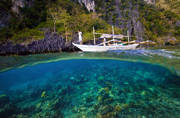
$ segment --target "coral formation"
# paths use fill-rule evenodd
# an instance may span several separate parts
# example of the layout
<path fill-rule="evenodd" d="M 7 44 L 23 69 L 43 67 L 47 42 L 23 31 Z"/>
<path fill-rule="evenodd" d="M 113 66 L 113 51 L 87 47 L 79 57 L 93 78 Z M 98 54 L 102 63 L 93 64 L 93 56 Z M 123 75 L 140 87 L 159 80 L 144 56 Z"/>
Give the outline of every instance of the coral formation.
<path fill-rule="evenodd" d="M 162 118 L 168 117 L 177 118 L 180 116 L 180 100 L 179 102 L 180 94 L 180 90 L 179 85 L 169 81 L 174 78 L 179 79 L 179 76 L 174 75 L 168 70 L 160 66 L 148 64 L 109 60 L 69 60 L 67 61 L 63 61 L 38 65 L 17 70 L 18 73 L 26 69 L 28 70 L 32 70 L 31 73 L 23 73 L 29 76 L 35 71 L 42 76 L 41 77 L 23 84 L 25 85 L 18 85 L 12 89 L 10 87 L 8 91 L 3 90 L 8 94 L 4 95 L 0 95 L 0 118 L 47 118 L 98 118 Z M 12 74 L 9 70 L 6 75 Z M 48 68 L 48 70 L 44 70 L 44 68 Z"/>

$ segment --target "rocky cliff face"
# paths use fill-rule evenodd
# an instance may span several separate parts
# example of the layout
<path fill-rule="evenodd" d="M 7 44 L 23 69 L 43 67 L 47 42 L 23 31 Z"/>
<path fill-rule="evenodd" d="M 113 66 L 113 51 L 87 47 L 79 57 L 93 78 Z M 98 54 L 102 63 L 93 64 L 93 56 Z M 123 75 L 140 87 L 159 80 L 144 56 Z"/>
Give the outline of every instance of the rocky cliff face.
<path fill-rule="evenodd" d="M 135 36 L 137 40 L 141 41 L 144 40 L 145 35 L 144 31 L 144 27 L 140 20 L 139 19 L 139 12 L 138 8 L 139 8 L 138 4 L 132 0 L 127 1 L 125 0 L 112 0 L 109 2 L 105 0 L 78 0 L 78 1 L 81 5 L 85 5 L 88 11 L 94 11 L 98 12 L 103 15 L 102 17 L 110 24 L 116 25 L 118 27 L 124 30 L 124 34 L 126 34 L 127 30 L 129 31 L 130 35 L 131 36 Z M 142 0 L 142 2 L 146 2 L 148 4 L 154 4 L 155 6 L 156 0 Z M 101 11 L 98 10 L 101 9 Z"/>
<path fill-rule="evenodd" d="M 4 0 L 2 1 L 0 1 L 0 6 L 1 4 L 0 9 L 0 28 L 2 28 L 8 26 L 8 24 L 10 20 L 12 17 L 13 16 L 15 15 L 19 15 L 21 7 L 22 8 L 24 8 L 26 3 L 31 2 L 27 0 L 7 0 L 9 1 Z"/>
<path fill-rule="evenodd" d="M 25 7 L 25 3 L 28 1 L 25 0 L 12 0 L 12 7 L 11 8 L 12 12 L 17 13 L 15 14 L 19 14 L 20 11 L 19 10 L 20 8 L 24 8 Z"/>
<path fill-rule="evenodd" d="M 11 17 L 11 12 L 10 14 L 11 10 L 10 12 L 11 7 L 11 3 L 9 4 L 6 3 L 10 3 L 5 1 L 0 1 L 0 28 L 2 28 L 8 25 L 9 20 Z"/>
<path fill-rule="evenodd" d="M 118 13 L 118 15 L 116 19 L 115 24 L 121 28 L 122 29 L 127 29 L 129 31 L 130 35 L 131 36 L 135 36 L 137 40 L 141 41 L 145 39 L 143 39 L 144 33 L 144 27 L 142 23 L 140 22 L 139 17 L 138 4 L 133 4 L 132 0 L 131 2 L 130 0 L 127 4 L 127 8 L 124 9 L 120 8 L 120 7 L 122 3 L 118 2 L 120 0 L 116 0 L 116 9 L 115 13 Z"/>
<path fill-rule="evenodd" d="M 129 35 L 134 37 L 135 36 L 137 40 L 141 41 L 144 40 L 144 27 L 140 20 L 139 19 L 139 14 L 138 7 L 139 7 L 134 0 L 128 0 L 130 1 L 122 0 L 113 0 L 108 2 L 104 0 L 96 0 L 95 2 L 96 8 L 96 12 L 99 12 L 97 13 L 102 14 L 102 18 L 106 20 L 108 23 L 116 26 L 122 29 L 123 30 L 123 34 L 127 34 L 127 30 L 131 34 Z"/>
<path fill-rule="evenodd" d="M 134 31 L 134 34 L 137 40 L 139 41 L 143 41 L 144 39 L 144 34 L 145 36 L 144 31 L 144 27 L 142 23 L 140 22 L 139 17 L 138 6 L 137 6 L 131 11 L 132 13 L 131 18 L 132 22 L 131 20 L 132 24 L 131 23 L 132 27 L 133 28 L 127 28 L 131 31 L 131 35 Z"/>
<path fill-rule="evenodd" d="M 156 2 L 156 0 L 144 0 L 146 3 L 151 4 L 155 4 Z"/>
<path fill-rule="evenodd" d="M 8 42 L 4 44 L 0 44 L 0 55 L 14 54 L 23 55 L 29 54 L 42 53 L 52 52 L 69 51 L 74 51 L 79 50 L 71 44 L 73 43 L 71 42 L 65 42 L 65 39 L 64 39 L 59 35 L 55 33 L 48 32 L 45 34 L 45 38 L 41 40 L 33 41 L 31 43 L 24 45 L 26 44 L 14 44 L 10 42 Z M 75 40 L 73 40 L 73 42 L 78 42 Z M 75 37 L 74 39 L 76 39 Z"/>
<path fill-rule="evenodd" d="M 0 14 L 0 29 L 7 26 L 9 22 L 9 20 L 11 17 L 10 13 L 9 13 L 5 11 L 1 11 Z"/>
<path fill-rule="evenodd" d="M 93 0 L 72 0 L 78 2 L 80 4 L 85 6 L 89 12 L 91 11 L 95 12 L 95 1 Z"/>

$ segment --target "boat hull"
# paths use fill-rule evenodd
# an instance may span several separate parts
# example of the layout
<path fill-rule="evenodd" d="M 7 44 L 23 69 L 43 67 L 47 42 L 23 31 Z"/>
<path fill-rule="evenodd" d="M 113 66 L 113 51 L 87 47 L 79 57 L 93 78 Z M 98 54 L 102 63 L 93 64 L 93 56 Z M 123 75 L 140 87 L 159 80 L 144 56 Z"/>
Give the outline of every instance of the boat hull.
<path fill-rule="evenodd" d="M 114 50 L 131 50 L 136 49 L 136 48 L 139 44 L 124 45 L 119 45 L 105 46 L 90 45 L 82 45 L 73 43 L 74 47 L 75 46 L 84 52 L 104 52 Z"/>

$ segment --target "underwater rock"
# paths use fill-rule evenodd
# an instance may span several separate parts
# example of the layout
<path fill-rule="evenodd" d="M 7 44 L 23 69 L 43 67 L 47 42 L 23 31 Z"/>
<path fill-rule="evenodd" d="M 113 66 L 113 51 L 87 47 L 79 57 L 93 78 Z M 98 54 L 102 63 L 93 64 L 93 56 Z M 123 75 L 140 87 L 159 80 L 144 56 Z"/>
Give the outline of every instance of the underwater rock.
<path fill-rule="evenodd" d="M 114 109 L 116 112 L 120 112 L 122 109 L 123 108 L 119 105 L 121 104 L 117 104 Z"/>
<path fill-rule="evenodd" d="M 62 89 L 62 85 L 57 83 L 56 87 L 55 85 L 55 90 L 61 90 Z"/>
<path fill-rule="evenodd" d="M 66 103 L 62 98 L 58 98 L 60 99 L 56 99 L 53 104 L 52 107 L 52 109 L 56 109 L 54 110 L 60 109 L 65 107 Z"/>
<path fill-rule="evenodd" d="M 113 107 L 110 105 L 106 105 L 99 108 L 101 114 L 104 115 L 108 113 L 113 111 Z"/>
<path fill-rule="evenodd" d="M 180 86 L 180 78 L 176 76 L 175 77 L 171 77 L 170 79 L 170 77 L 164 80 L 164 84 L 162 85 L 167 85 L 165 84 L 171 85 L 169 84 L 173 85 Z"/>
<path fill-rule="evenodd" d="M 155 82 L 151 79 L 146 79 L 146 82 L 150 85 L 155 85 Z"/>
<path fill-rule="evenodd" d="M 52 118 L 64 118 L 64 115 L 61 110 L 55 110 L 57 111 L 53 114 Z"/>
<path fill-rule="evenodd" d="M 99 76 L 97 79 L 98 83 L 100 84 L 104 81 L 104 77 L 103 76 Z"/>
<path fill-rule="evenodd" d="M 40 109 L 41 105 L 41 102 L 36 105 L 36 109 Z"/>
<path fill-rule="evenodd" d="M 107 98 L 103 100 L 103 104 L 109 104 L 113 103 L 114 99 L 112 97 L 108 97 L 110 98 Z"/>
<path fill-rule="evenodd" d="M 77 77 L 79 78 L 71 77 L 70 76 L 70 80 L 71 80 L 73 84 L 78 84 L 76 85 L 81 84 L 82 84 L 88 81 L 89 80 L 85 77 L 81 75 L 82 76 Z"/>
<path fill-rule="evenodd" d="M 171 96 L 175 98 L 180 98 L 180 89 L 178 90 L 174 90 Z"/>
<path fill-rule="evenodd" d="M 7 95 L 3 94 L 1 95 L 0 96 L 0 107 L 2 107 L 7 104 L 9 103 L 9 97 Z"/>
<path fill-rule="evenodd" d="M 0 118 L 11 118 L 12 115 L 18 113 L 22 111 L 15 106 L 16 105 L 10 104 L 6 104 L 5 106 L 0 108 Z"/>
<path fill-rule="evenodd" d="M 128 108 L 129 106 L 129 104 L 121 104 L 121 108 L 124 109 Z"/>
<path fill-rule="evenodd" d="M 143 96 L 145 96 L 147 94 L 146 91 L 142 91 L 141 94 Z"/>
<path fill-rule="evenodd" d="M 73 88 L 72 87 L 68 85 L 69 86 L 65 86 L 65 87 L 61 89 L 61 93 L 59 94 L 64 95 L 69 94 L 73 92 Z"/>
<path fill-rule="evenodd" d="M 72 76 L 71 78 L 70 76 L 70 80 L 75 80 L 76 78 Z"/>
<path fill-rule="evenodd" d="M 28 106 L 24 108 L 21 108 L 21 113 L 29 113 L 33 112 L 36 108 L 36 106 L 32 105 Z"/>
<path fill-rule="evenodd" d="M 89 103 L 93 101 L 94 100 L 92 96 L 88 96 L 86 99 L 86 103 Z"/>
<path fill-rule="evenodd" d="M 99 89 L 98 93 L 103 94 L 109 94 L 109 89 L 110 88 L 107 87 Z"/>
<path fill-rule="evenodd" d="M 106 87 L 110 89 L 111 89 L 113 84 L 111 83 L 113 82 L 107 81 L 106 80 L 105 85 Z"/>
<path fill-rule="evenodd" d="M 25 115 L 21 113 L 22 114 L 13 115 L 12 118 L 29 118 L 29 116 L 27 115 Z"/>
<path fill-rule="evenodd" d="M 37 88 L 36 86 L 36 89 L 32 88 L 33 89 L 30 95 L 31 98 L 35 99 L 41 97 L 42 93 L 43 93 L 43 89 L 41 88 Z"/>
<path fill-rule="evenodd" d="M 101 93 L 97 98 L 99 103 L 105 105 L 105 104 L 109 104 L 113 102 L 113 98 L 108 95 L 110 94 L 105 93 Z"/>
<path fill-rule="evenodd" d="M 46 91 L 43 91 L 41 95 L 41 98 L 45 98 L 46 96 Z"/>

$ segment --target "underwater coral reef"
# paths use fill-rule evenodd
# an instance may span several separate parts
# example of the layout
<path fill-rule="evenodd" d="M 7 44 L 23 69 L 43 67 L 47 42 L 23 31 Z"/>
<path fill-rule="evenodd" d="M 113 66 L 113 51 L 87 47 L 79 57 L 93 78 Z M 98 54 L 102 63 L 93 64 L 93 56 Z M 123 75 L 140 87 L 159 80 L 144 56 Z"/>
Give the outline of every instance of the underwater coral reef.
<path fill-rule="evenodd" d="M 77 60 L 68 60 L 30 66 L 18 69 L 15 69 L 0 73 L 0 114 L 0 118 L 180 118 L 180 77 L 163 67 L 156 65 L 134 62 L 111 60 L 89 60 L 79 59 Z"/>

